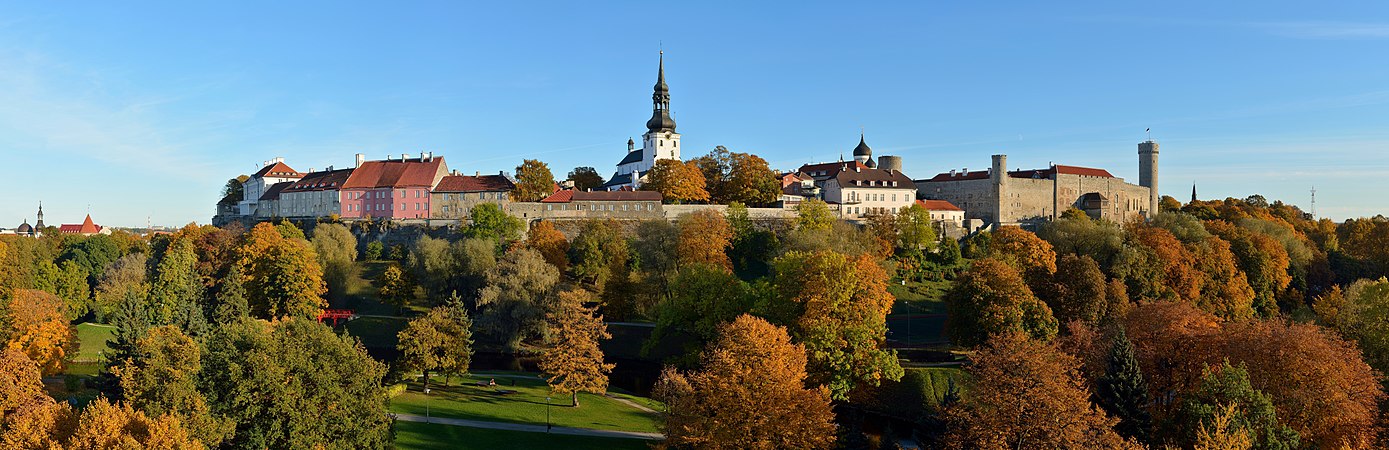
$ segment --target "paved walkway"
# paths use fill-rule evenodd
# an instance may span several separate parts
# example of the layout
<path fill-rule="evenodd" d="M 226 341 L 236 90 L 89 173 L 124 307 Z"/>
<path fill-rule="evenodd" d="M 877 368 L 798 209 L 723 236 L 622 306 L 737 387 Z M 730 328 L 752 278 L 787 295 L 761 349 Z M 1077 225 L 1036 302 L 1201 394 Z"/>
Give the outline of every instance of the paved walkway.
<path fill-rule="evenodd" d="M 614 396 L 610 394 L 606 393 L 604 395 L 605 397 L 643 411 L 649 413 L 655 414 L 659 414 L 659 412 L 643 405 L 630 400 Z"/>
<path fill-rule="evenodd" d="M 455 426 L 527 432 L 546 433 L 546 426 L 542 425 L 522 424 L 436 417 L 427 417 L 410 414 L 396 413 L 396 418 L 403 421 L 442 424 Z M 638 432 L 564 427 L 554 426 L 548 432 L 554 434 L 615 438 L 630 438 L 635 439 L 658 440 L 664 439 L 663 435 L 659 433 Z"/>

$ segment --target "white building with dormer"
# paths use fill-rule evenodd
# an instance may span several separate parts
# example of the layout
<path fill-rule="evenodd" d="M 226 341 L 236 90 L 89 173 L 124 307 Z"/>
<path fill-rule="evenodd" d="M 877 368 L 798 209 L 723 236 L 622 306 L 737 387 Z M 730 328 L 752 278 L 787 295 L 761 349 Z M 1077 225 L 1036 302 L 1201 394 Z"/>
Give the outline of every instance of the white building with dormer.
<path fill-rule="evenodd" d="M 647 124 L 648 131 L 643 136 L 643 147 L 636 150 L 634 141 L 629 138 L 627 154 L 617 165 L 617 171 L 601 188 L 610 191 L 639 188 L 645 175 L 655 164 L 657 160 L 666 159 L 680 160 L 680 141 L 681 135 L 676 132 L 676 125 L 670 113 L 670 98 L 669 89 L 664 79 L 662 51 L 658 65 L 658 79 L 653 90 L 653 113 Z"/>
<path fill-rule="evenodd" d="M 283 157 L 277 157 L 271 160 L 264 162 L 261 168 L 243 183 L 243 199 L 237 203 L 239 215 L 250 217 L 257 215 L 257 209 L 262 196 L 269 192 L 271 187 L 277 184 L 300 180 L 306 175 L 296 171 L 285 164 Z"/>

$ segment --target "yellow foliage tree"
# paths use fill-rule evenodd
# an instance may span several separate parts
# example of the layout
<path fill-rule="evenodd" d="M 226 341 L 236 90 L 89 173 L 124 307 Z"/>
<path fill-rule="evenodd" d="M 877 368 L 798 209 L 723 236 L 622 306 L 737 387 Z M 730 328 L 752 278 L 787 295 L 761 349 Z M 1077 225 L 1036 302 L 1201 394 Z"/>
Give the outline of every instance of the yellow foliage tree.
<path fill-rule="evenodd" d="M 833 447 L 835 430 L 828 391 L 825 387 L 805 388 L 806 351 L 802 346 L 793 344 L 785 329 L 748 315 L 743 315 L 720 328 L 719 337 L 703 353 L 701 371 L 685 374 L 666 367 L 654 392 L 667 406 L 664 428 L 667 438 L 663 445 L 673 448 L 694 448 L 724 450 L 827 449 Z"/>
<path fill-rule="evenodd" d="M 326 291 L 322 267 L 318 264 L 316 253 L 307 241 L 284 237 L 276 227 L 268 223 L 259 223 L 245 237 L 245 241 L 239 250 L 238 265 L 244 277 L 244 285 L 253 315 L 265 318 L 295 317 L 314 318 L 327 306 L 327 302 L 322 296 Z"/>
<path fill-rule="evenodd" d="M 640 190 L 655 191 L 661 193 L 665 202 L 677 204 L 709 201 L 710 197 L 709 193 L 706 189 L 705 178 L 701 170 L 693 164 L 671 159 L 662 159 L 657 161 L 649 172 L 645 175 L 648 179 L 641 185 Z"/>
<path fill-rule="evenodd" d="M 584 305 L 593 300 L 586 290 L 572 290 L 560 293 L 555 311 L 547 314 L 550 340 L 552 344 L 543 354 L 540 364 L 541 370 L 550 377 L 546 380 L 554 393 L 571 395 L 573 408 L 579 406 L 577 394 L 582 391 L 597 394 L 605 393 L 608 383 L 607 375 L 614 368 L 614 364 L 604 364 L 604 356 L 597 341 L 611 338 L 596 308 Z"/>
<path fill-rule="evenodd" d="M 44 375 L 60 374 L 65 368 L 65 359 L 78 349 L 74 331 L 65 315 L 66 304 L 63 299 L 43 291 L 21 289 L 14 291 L 9 298 L 0 302 L 0 321 L 4 328 L 0 331 L 0 335 L 5 337 L 5 348 L 21 351 L 40 366 Z"/>
<path fill-rule="evenodd" d="M 802 202 L 796 206 L 797 216 L 796 224 L 798 230 L 826 231 L 830 230 L 835 220 L 835 218 L 824 201 L 816 199 L 810 199 Z"/>
<path fill-rule="evenodd" d="M 554 176 L 547 164 L 538 160 L 530 159 L 525 159 L 521 165 L 516 167 L 516 175 L 517 183 L 512 193 L 514 201 L 531 202 L 538 201 L 554 192 L 555 187 Z"/>

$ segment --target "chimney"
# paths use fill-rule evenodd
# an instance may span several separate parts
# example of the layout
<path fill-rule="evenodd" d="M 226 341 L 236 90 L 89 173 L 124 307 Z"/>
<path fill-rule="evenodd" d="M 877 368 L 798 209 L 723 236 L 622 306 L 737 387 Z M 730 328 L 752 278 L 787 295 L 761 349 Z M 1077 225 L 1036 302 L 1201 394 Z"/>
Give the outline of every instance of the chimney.
<path fill-rule="evenodd" d="M 951 177 L 955 177 L 957 172 L 955 169 L 951 169 L 950 171 L 950 175 Z"/>
<path fill-rule="evenodd" d="M 355 163 L 354 168 L 360 168 L 365 161 L 365 155 L 361 153 L 357 153 L 355 156 Z"/>
<path fill-rule="evenodd" d="M 330 172 L 334 170 L 334 166 L 330 165 L 324 170 Z"/>
<path fill-rule="evenodd" d="M 427 153 L 423 151 L 421 151 L 420 156 L 420 161 L 424 162 L 425 160 L 426 162 Z"/>
<path fill-rule="evenodd" d="M 404 162 L 407 158 L 408 160 L 408 154 L 406 153 L 402 153 L 401 156 L 401 161 Z"/>
<path fill-rule="evenodd" d="M 473 176 L 477 177 L 480 177 L 480 171 L 475 171 L 475 175 Z"/>
<path fill-rule="evenodd" d="M 310 167 L 307 172 L 307 173 L 311 173 L 315 172 L 315 171 L 313 167 Z"/>

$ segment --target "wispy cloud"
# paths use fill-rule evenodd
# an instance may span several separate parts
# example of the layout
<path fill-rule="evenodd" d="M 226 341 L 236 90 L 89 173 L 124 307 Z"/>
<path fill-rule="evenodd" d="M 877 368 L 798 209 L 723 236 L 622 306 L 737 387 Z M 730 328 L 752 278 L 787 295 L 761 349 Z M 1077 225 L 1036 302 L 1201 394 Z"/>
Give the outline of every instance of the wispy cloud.
<path fill-rule="evenodd" d="M 1305 39 L 1384 39 L 1389 38 L 1389 23 L 1360 23 L 1338 22 L 1277 22 L 1273 23 L 1259 23 L 1250 25 L 1276 35 L 1287 37 Z"/>

